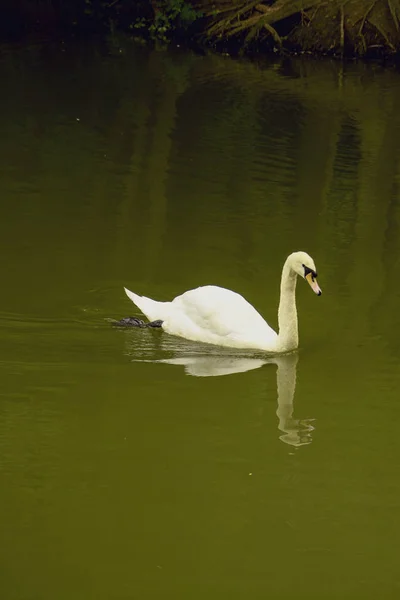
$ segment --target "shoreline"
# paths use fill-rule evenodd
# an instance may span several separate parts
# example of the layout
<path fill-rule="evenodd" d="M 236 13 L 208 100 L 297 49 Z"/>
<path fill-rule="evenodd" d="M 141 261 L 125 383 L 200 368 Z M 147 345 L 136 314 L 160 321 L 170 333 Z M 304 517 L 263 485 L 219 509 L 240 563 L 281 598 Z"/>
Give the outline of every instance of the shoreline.
<path fill-rule="evenodd" d="M 196 51 L 212 51 L 233 56 L 247 56 L 251 58 L 275 55 L 291 56 L 306 55 L 348 60 L 386 60 L 397 62 L 400 58 L 400 0 L 371 0 L 367 7 L 365 0 L 266 0 L 262 1 L 244 0 L 117 0 L 108 3 L 96 0 L 75 0 L 73 8 L 67 2 L 55 4 L 39 0 L 33 12 L 27 0 L 22 0 L 16 8 L 10 0 L 0 25 L 0 42 L 20 41 L 33 36 L 48 35 L 55 37 L 94 34 L 122 34 L 156 43 L 169 43 L 180 44 Z"/>

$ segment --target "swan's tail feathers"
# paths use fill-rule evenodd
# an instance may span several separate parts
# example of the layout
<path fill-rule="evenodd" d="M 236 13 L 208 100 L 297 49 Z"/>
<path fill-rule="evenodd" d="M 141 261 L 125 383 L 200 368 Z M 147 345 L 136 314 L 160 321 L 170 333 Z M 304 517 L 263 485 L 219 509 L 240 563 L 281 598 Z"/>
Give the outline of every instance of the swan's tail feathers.
<path fill-rule="evenodd" d="M 142 312 L 150 321 L 163 320 L 163 321 L 167 318 L 168 312 L 168 308 L 171 302 L 161 302 L 153 300 L 144 296 L 140 296 L 131 291 L 124 287 L 125 292 L 130 299 Z"/>
<path fill-rule="evenodd" d="M 126 294 L 131 300 L 134 304 L 140 308 L 140 303 L 141 297 L 128 289 L 124 287 L 124 290 Z"/>

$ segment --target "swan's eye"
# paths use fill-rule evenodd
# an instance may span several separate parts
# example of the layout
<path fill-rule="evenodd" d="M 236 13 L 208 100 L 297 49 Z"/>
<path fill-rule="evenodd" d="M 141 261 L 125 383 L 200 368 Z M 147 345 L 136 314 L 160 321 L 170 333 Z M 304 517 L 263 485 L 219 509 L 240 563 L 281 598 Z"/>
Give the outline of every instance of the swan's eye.
<path fill-rule="evenodd" d="M 307 275 L 311 275 L 311 278 L 313 282 L 317 277 L 317 272 L 315 271 L 303 264 L 304 272 L 304 276 L 306 279 Z"/>

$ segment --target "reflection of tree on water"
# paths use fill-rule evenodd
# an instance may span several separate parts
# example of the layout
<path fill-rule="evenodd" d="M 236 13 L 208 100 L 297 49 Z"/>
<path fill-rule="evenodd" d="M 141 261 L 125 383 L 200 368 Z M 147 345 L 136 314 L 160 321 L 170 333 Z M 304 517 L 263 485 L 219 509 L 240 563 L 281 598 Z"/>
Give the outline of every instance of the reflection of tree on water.
<path fill-rule="evenodd" d="M 314 419 L 293 419 L 298 353 L 293 353 L 280 356 L 266 357 L 240 353 L 227 353 L 222 349 L 201 344 L 194 344 L 185 340 L 179 340 L 173 337 L 155 336 L 150 338 L 155 344 L 158 350 L 175 354 L 170 358 L 153 359 L 155 348 L 147 336 L 140 332 L 144 343 L 145 339 L 147 344 L 140 347 L 137 343 L 128 350 L 130 355 L 134 353 L 134 361 L 160 363 L 183 366 L 187 375 L 198 377 L 211 377 L 237 374 L 257 369 L 268 364 L 275 364 L 277 368 L 277 405 L 278 429 L 283 434 L 278 437 L 284 443 L 297 447 L 310 444 L 312 440 L 312 432 L 315 428 L 309 423 Z"/>

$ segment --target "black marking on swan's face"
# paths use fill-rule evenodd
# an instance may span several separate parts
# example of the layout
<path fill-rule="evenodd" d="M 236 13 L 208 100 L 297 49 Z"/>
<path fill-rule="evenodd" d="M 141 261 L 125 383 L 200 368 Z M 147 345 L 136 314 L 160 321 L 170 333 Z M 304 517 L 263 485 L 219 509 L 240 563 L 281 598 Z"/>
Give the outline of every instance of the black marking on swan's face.
<path fill-rule="evenodd" d="M 312 290 L 319 296 L 323 293 L 322 292 L 317 282 L 317 272 L 303 264 L 302 265 L 304 269 L 304 277 L 309 284 Z"/>
<path fill-rule="evenodd" d="M 317 272 L 303 264 L 304 272 L 304 276 L 306 279 L 307 275 L 311 275 L 312 281 L 317 278 Z"/>

